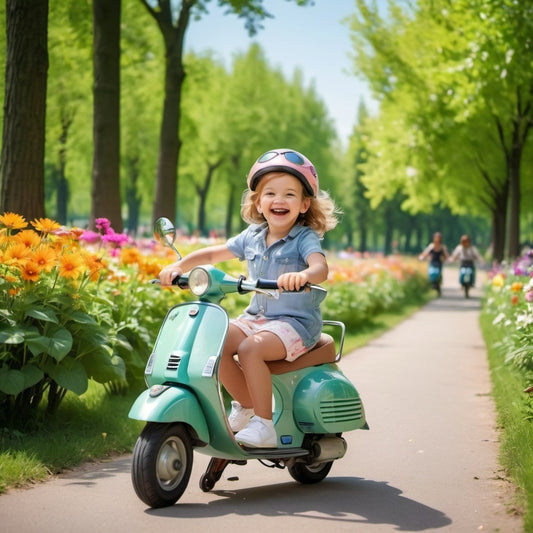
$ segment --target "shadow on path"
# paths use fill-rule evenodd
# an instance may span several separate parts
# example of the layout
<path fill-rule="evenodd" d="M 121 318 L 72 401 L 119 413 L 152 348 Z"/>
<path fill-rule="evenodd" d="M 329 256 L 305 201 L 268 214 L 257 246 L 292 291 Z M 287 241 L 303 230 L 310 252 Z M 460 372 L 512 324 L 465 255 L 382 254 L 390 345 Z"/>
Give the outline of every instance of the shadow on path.
<path fill-rule="evenodd" d="M 234 513 L 238 515 L 258 515 L 270 517 L 296 517 L 300 516 L 326 522 L 336 521 L 357 524 L 390 524 L 400 531 L 419 531 L 444 527 L 450 525 L 452 521 L 442 512 L 410 499 L 402 496 L 402 491 L 383 482 L 374 481 L 360 478 L 332 477 L 316 485 L 300 485 L 293 482 L 245 489 L 212 491 L 218 496 L 225 498 L 201 504 L 178 504 L 172 507 L 161 509 L 148 509 L 146 513 L 162 517 L 198 519 L 213 518 Z"/>

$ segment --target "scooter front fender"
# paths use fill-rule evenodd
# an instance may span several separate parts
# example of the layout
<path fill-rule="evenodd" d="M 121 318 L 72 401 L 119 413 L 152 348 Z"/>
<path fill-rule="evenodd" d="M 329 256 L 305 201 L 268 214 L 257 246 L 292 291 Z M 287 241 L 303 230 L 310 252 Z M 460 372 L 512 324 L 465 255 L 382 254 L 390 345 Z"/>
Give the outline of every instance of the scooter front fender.
<path fill-rule="evenodd" d="M 151 422 L 167 423 L 178 422 L 183 422 L 191 426 L 196 432 L 199 439 L 207 444 L 210 441 L 209 432 L 204 414 L 196 397 L 188 390 L 181 388 L 166 386 L 155 386 L 144 391 L 135 401 L 129 412 L 129 418 Z"/>

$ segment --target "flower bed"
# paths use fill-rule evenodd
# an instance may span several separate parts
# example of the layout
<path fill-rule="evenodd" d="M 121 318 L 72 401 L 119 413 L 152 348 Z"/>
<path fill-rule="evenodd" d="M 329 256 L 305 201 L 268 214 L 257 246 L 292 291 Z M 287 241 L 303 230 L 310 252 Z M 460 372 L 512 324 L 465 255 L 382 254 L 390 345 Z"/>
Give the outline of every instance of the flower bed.
<path fill-rule="evenodd" d="M 188 293 L 170 289 L 162 290 L 147 282 L 156 277 L 163 265 L 176 259 L 173 252 L 162 248 L 152 240 L 134 242 L 124 234 L 115 233 L 105 218 L 96 220 L 98 233 L 63 227 L 49 219 L 34 220 L 29 225 L 24 218 L 12 213 L 4 213 L 0 218 L 0 289 L 0 425 L 28 419 L 44 401 L 49 413 L 55 412 L 68 389 L 79 395 L 86 391 L 90 379 L 102 384 L 111 392 L 124 392 L 128 386 L 142 387 L 143 369 L 160 325 L 169 307 L 191 297 Z M 330 279 L 324 284 L 330 293 L 323 306 L 324 317 L 345 322 L 348 329 L 369 321 L 378 313 L 394 310 L 408 302 L 415 302 L 427 289 L 426 271 L 414 261 L 397 258 L 371 258 L 348 261 L 331 257 L 330 262 Z M 223 302 L 231 317 L 242 312 L 250 297 L 234 295 Z M 237 276 L 243 272 L 244 265 L 236 260 L 222 264 L 221 268 Z M 184 255 L 204 244 L 181 239 L 177 244 Z"/>
<path fill-rule="evenodd" d="M 498 268 L 491 273 L 491 278 L 484 304 L 484 312 L 492 316 L 492 323 L 500 332 L 499 350 L 504 354 L 505 363 L 511 363 L 524 372 L 525 378 L 531 380 L 533 376 L 533 252 L 528 252 L 511 266 L 507 268 Z"/>

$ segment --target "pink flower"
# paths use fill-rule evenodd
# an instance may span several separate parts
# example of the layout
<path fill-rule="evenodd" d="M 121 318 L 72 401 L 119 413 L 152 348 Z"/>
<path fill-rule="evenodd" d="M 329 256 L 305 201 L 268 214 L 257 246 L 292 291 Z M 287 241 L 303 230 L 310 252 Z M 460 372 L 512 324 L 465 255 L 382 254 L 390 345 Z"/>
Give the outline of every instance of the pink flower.
<path fill-rule="evenodd" d="M 79 239 L 80 241 L 84 241 L 88 243 L 94 243 L 99 241 L 100 239 L 100 234 L 97 233 L 89 230 L 85 230 L 80 236 Z"/>
<path fill-rule="evenodd" d="M 531 290 L 525 293 L 525 297 L 526 301 L 531 302 L 533 301 L 533 290 Z"/>
<path fill-rule="evenodd" d="M 116 247 L 120 247 L 129 242 L 129 236 L 124 233 L 115 233 L 111 228 L 110 231 L 102 236 L 102 241 L 115 245 Z"/>
<path fill-rule="evenodd" d="M 110 221 L 106 218 L 96 218 L 95 221 L 96 228 L 101 231 L 103 235 L 109 234 L 111 225 Z"/>

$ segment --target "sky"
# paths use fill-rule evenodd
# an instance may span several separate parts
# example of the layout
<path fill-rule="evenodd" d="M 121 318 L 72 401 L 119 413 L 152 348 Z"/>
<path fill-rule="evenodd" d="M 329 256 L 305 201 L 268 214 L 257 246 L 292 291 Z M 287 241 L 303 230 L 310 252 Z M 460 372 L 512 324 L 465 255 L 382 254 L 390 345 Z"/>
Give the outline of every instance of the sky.
<path fill-rule="evenodd" d="M 276 18 L 264 20 L 263 28 L 254 38 L 249 37 L 243 22 L 234 15 L 224 15 L 224 11 L 213 0 L 209 5 L 209 14 L 198 21 L 191 20 L 185 38 L 186 51 L 202 52 L 210 49 L 230 68 L 235 53 L 246 52 L 253 41 L 260 44 L 270 65 L 274 68 L 281 68 L 287 78 L 291 79 L 296 67 L 302 70 L 306 88 L 313 82 L 317 92 L 326 105 L 335 124 L 339 137 L 345 146 L 356 122 L 358 106 L 362 98 L 370 111 L 375 105 L 365 84 L 353 74 L 353 63 L 348 54 L 353 54 L 349 31 L 349 26 L 341 21 L 355 11 L 355 0 L 315 0 L 314 6 L 298 7 L 294 1 L 280 0 L 265 0 L 265 6 Z"/>

